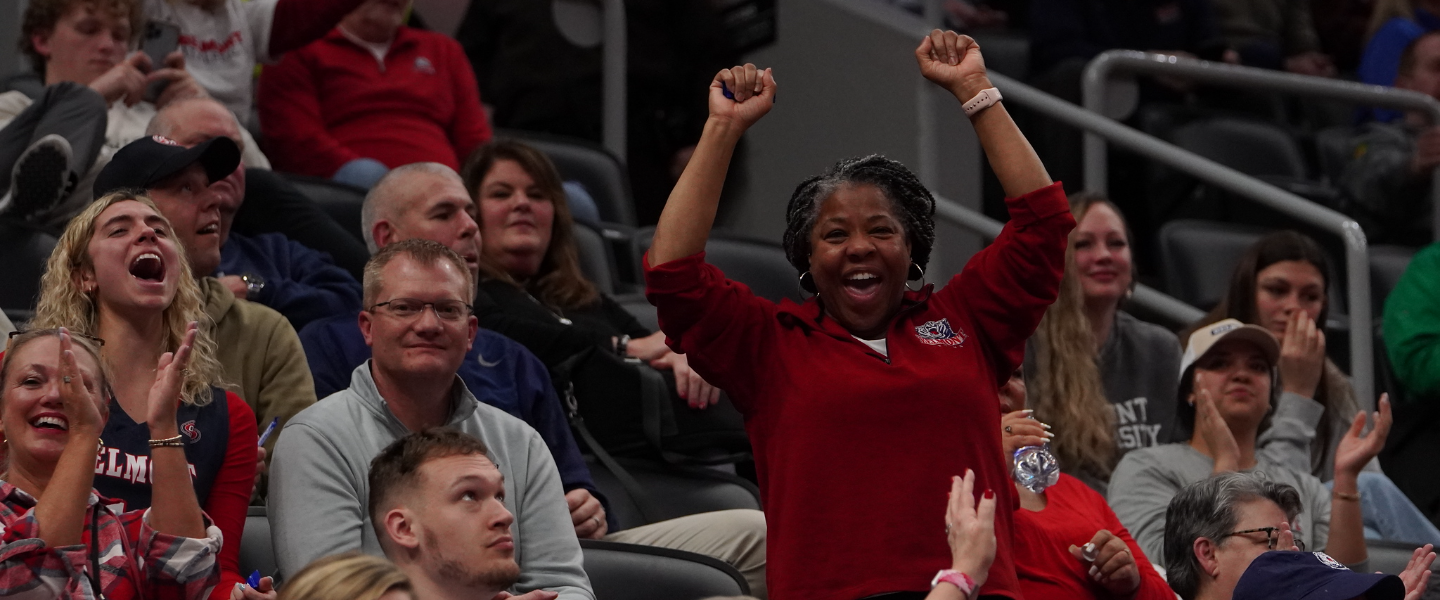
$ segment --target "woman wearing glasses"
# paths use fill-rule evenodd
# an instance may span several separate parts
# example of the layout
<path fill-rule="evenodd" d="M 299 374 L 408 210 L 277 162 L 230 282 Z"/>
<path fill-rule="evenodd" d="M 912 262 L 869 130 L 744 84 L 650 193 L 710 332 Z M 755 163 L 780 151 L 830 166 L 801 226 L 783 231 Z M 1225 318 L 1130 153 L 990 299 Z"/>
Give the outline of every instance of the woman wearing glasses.
<path fill-rule="evenodd" d="M 167 221 L 146 196 L 118 191 L 100 198 L 70 222 L 48 261 L 34 324 L 43 328 L 65 327 L 76 333 L 104 339 L 99 355 L 111 376 L 107 418 L 101 436 L 103 446 L 95 470 L 94 489 L 127 512 L 150 507 L 157 478 L 152 447 L 162 443 L 182 447 L 192 472 L 195 495 L 228 542 L 220 553 L 221 579 L 211 598 L 274 598 L 243 586 L 238 564 L 239 543 L 255 478 L 258 440 L 253 412 L 241 398 L 218 387 L 221 377 L 214 344 L 205 326 L 195 336 L 190 361 L 181 374 L 178 431 L 157 437 L 146 420 L 147 397 L 158 379 L 154 366 L 162 354 L 180 350 L 188 325 L 205 319 L 199 288 Z"/>
<path fill-rule="evenodd" d="M 1169 501 L 1185 486 L 1223 472 L 1258 471 L 1273 481 L 1289 485 L 1298 490 L 1303 509 L 1292 526 L 1297 545 L 1326 552 L 1347 565 L 1359 565 L 1367 559 L 1356 479 L 1362 469 L 1382 449 L 1391 424 L 1388 399 L 1381 397 L 1373 431 L 1361 437 L 1367 416 L 1358 413 L 1336 449 L 1333 493 L 1316 477 L 1256 451 L 1259 432 L 1265 428 L 1281 388 L 1277 368 L 1280 349 L 1272 334 L 1260 327 L 1228 319 L 1200 327 L 1190 336 L 1181 364 L 1178 414 L 1183 430 L 1193 431 L 1190 441 L 1136 450 L 1126 454 L 1111 477 L 1109 503 L 1152 562 L 1164 564 L 1163 545 Z M 1269 540 L 1273 545 L 1277 531 L 1255 530 L 1235 533 L 1254 540 Z"/>
<path fill-rule="evenodd" d="M 157 498 L 149 511 L 117 510 L 91 487 L 96 477 L 94 453 L 109 410 L 105 399 L 111 384 L 95 344 L 61 329 L 34 330 L 12 337 L 0 368 L 0 415 L 8 460 L 0 487 L 0 596 L 131 599 L 136 598 L 204 599 L 219 578 L 216 554 L 221 547 L 220 531 L 206 523 L 194 493 L 189 490 L 186 458 L 180 446 L 156 443 L 149 454 L 154 482 L 173 491 Z M 177 406 L 197 327 L 192 323 L 181 329 L 177 352 L 161 354 L 149 369 L 155 382 L 140 399 L 143 418 L 162 437 L 180 432 Z"/>

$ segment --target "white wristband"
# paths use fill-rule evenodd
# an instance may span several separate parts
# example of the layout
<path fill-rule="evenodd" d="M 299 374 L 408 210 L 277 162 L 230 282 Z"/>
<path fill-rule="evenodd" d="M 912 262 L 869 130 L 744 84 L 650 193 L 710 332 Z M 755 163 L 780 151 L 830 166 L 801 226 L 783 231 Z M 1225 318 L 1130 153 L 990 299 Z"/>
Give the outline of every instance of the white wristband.
<path fill-rule="evenodd" d="M 993 87 L 982 90 L 971 99 L 963 104 L 963 109 L 967 117 L 972 117 L 977 113 L 991 106 L 1002 99 L 1002 95 L 998 89 Z"/>

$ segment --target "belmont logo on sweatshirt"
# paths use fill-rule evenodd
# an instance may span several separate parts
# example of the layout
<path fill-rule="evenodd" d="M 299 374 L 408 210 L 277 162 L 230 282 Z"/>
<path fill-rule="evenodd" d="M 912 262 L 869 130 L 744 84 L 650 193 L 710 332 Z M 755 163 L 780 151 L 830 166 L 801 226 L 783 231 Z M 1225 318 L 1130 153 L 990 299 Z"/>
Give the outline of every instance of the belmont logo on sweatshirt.
<path fill-rule="evenodd" d="M 950 324 L 947 319 L 943 318 L 939 320 L 930 321 L 915 327 L 916 333 L 921 343 L 938 346 L 961 347 L 967 338 L 963 330 L 957 332 Z"/>

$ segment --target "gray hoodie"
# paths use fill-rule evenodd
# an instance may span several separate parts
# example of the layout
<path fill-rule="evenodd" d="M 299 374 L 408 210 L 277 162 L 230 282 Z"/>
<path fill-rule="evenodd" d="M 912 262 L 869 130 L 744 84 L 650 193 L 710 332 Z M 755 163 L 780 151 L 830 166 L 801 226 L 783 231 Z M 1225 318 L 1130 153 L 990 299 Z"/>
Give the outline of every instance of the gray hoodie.
<path fill-rule="evenodd" d="M 275 553 L 281 572 L 291 576 L 315 559 L 356 549 L 376 556 L 384 555 L 371 523 L 368 508 L 368 472 L 371 460 L 387 445 L 410 431 L 396 418 L 377 391 L 368 360 L 353 371 L 351 385 L 299 413 L 286 424 L 276 448 L 270 484 L 269 514 Z M 457 376 L 453 388 L 452 413 L 446 425 L 481 439 L 490 450 L 489 458 L 501 468 L 507 493 L 503 504 L 516 517 L 511 529 L 521 576 L 515 588 L 517 594 L 540 588 L 560 593 L 560 600 L 594 600 L 554 460 L 539 434 L 526 423 L 494 407 L 480 403 Z"/>

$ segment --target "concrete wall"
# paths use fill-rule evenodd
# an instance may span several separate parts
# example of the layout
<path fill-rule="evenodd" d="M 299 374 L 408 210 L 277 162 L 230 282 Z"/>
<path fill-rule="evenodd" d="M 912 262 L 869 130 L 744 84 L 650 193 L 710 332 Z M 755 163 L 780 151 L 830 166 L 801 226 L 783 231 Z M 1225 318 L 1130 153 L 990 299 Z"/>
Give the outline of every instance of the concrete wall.
<path fill-rule="evenodd" d="M 18 71 L 27 64 L 21 59 L 17 46 L 21 20 L 26 4 L 25 0 L 0 0 L 0 77 Z"/>
<path fill-rule="evenodd" d="M 745 58 L 761 67 L 773 67 L 779 88 L 775 109 L 748 133 L 749 154 L 745 163 L 735 166 L 744 174 L 745 188 L 722 225 L 778 241 L 783 231 L 786 204 L 796 185 L 842 158 L 879 153 L 908 165 L 937 193 L 978 211 L 981 198 L 981 158 L 978 144 L 957 100 L 920 76 L 913 52 L 928 28 L 920 18 L 873 0 L 785 0 L 779 3 L 778 42 Z M 943 223 L 937 227 L 937 247 L 926 279 L 944 282 L 981 246 L 978 237 Z M 937 153 L 928 161 L 921 161 L 921 107 L 928 102 Z M 921 101 L 920 94 L 930 94 L 928 101 Z"/>

